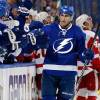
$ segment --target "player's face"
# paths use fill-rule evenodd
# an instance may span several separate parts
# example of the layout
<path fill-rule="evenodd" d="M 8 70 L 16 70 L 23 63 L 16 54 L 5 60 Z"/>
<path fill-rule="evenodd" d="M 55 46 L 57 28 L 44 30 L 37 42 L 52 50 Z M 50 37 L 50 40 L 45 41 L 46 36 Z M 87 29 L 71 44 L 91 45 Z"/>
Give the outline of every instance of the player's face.
<path fill-rule="evenodd" d="M 12 4 L 16 3 L 16 0 L 8 0 L 6 1 L 10 4 Z"/>
<path fill-rule="evenodd" d="M 91 17 L 88 17 L 84 24 L 85 28 L 89 30 L 91 30 L 93 28 L 93 24 L 92 19 Z"/>
<path fill-rule="evenodd" d="M 51 24 L 52 23 L 52 19 L 51 16 L 49 16 L 44 20 L 44 24 Z"/>
<path fill-rule="evenodd" d="M 67 14 L 60 14 L 59 19 L 60 17 L 60 24 L 62 28 L 68 25 L 69 25 L 69 24 L 71 21 L 71 16 Z"/>

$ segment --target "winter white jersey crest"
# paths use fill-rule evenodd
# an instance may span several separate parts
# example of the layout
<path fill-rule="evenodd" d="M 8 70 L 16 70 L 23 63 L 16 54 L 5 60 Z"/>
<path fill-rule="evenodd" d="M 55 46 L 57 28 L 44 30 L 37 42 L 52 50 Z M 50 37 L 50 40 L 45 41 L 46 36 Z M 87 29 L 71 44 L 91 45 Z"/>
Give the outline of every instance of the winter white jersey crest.
<path fill-rule="evenodd" d="M 59 39 L 54 42 L 53 47 L 54 51 L 61 54 L 65 54 L 70 52 L 73 48 L 73 44 L 71 40 L 73 39 L 71 38 L 64 39 L 63 37 L 63 39 Z"/>

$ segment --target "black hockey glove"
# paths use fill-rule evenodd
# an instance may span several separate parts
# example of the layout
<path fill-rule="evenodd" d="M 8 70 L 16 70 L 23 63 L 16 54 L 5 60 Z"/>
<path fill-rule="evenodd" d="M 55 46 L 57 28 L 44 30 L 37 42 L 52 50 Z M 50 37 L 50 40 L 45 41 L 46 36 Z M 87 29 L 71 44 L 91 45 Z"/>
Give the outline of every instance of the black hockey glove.
<path fill-rule="evenodd" d="M 12 64 L 16 62 L 15 59 L 14 55 L 10 54 L 6 54 L 4 58 L 4 59 L 3 63 L 6 64 Z"/>

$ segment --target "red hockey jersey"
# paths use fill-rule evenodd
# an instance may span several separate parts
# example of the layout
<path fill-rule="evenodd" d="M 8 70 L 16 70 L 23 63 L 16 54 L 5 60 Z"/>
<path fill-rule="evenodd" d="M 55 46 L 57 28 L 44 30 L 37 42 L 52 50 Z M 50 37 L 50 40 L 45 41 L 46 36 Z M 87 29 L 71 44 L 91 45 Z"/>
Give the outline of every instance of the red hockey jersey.
<path fill-rule="evenodd" d="M 86 70 L 84 74 L 85 75 L 92 71 L 94 69 L 100 72 L 100 50 L 98 49 L 100 49 L 99 45 L 100 47 L 99 38 L 98 36 L 95 41 L 94 40 L 94 44 L 93 42 L 95 34 L 94 32 L 89 30 L 85 30 L 84 33 L 86 33 L 86 48 L 89 48 L 93 43 L 93 45 L 92 49 L 94 53 L 94 57 L 92 61 L 90 61 L 90 62 L 87 66 Z M 84 65 L 82 62 L 78 61 L 77 63 L 78 67 L 78 71 L 79 70 L 81 70 Z M 80 71 L 79 72 L 78 74 L 80 74 Z"/>

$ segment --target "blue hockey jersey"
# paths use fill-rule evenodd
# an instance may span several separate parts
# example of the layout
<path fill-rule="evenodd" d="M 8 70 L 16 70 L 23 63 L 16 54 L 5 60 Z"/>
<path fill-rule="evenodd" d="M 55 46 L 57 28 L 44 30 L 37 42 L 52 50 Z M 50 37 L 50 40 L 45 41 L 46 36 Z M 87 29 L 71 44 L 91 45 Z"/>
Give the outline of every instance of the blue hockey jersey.
<path fill-rule="evenodd" d="M 5 55 L 10 53 L 11 51 L 12 53 L 12 48 L 11 39 L 13 39 L 12 35 L 13 37 L 13 33 L 11 33 L 11 32 L 8 28 L 3 22 L 3 21 L 0 20 L 0 64 L 3 63 Z"/>
<path fill-rule="evenodd" d="M 44 63 L 45 64 L 44 67 L 44 71 L 45 71 L 50 74 L 62 75 L 66 74 L 66 71 L 73 72 L 75 72 L 77 69 L 77 60 L 80 55 L 81 55 L 85 48 L 85 35 L 81 30 L 80 28 L 74 25 L 72 25 L 67 29 L 62 29 L 59 24 L 54 23 L 50 25 L 44 27 L 43 29 L 45 33 L 49 39 L 49 47 L 47 48 L 47 52 L 46 57 Z"/>
<path fill-rule="evenodd" d="M 0 46 L 5 46 L 9 44 L 8 38 L 7 34 L 4 34 L 4 30 L 8 28 L 5 24 L 4 25 L 2 20 L 0 23 Z"/>

